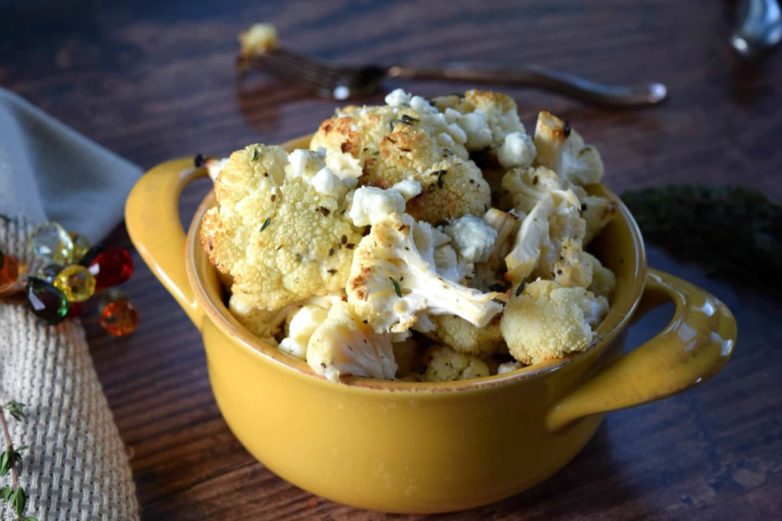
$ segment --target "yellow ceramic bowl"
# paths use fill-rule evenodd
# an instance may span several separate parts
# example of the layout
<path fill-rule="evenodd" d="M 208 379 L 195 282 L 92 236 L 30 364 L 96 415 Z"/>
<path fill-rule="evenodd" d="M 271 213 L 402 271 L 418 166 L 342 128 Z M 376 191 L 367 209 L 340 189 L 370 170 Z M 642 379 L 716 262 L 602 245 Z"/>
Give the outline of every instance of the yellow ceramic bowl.
<path fill-rule="evenodd" d="M 202 202 L 185 237 L 178 215 L 178 195 L 188 182 L 200 175 L 189 158 L 166 162 L 152 169 L 136 184 L 126 203 L 127 230 L 142 257 L 202 332 L 212 389 L 225 420 L 248 451 L 279 476 L 314 494 L 353 506 L 390 512 L 427 513 L 467 509 L 517 494 L 552 475 L 570 461 L 592 437 L 605 412 L 645 403 L 682 391 L 716 373 L 730 357 L 737 337 L 735 320 L 723 302 L 681 279 L 646 267 L 643 243 L 635 221 L 620 202 L 618 216 L 593 244 L 597 255 L 617 275 L 617 287 L 610 311 L 597 330 L 598 341 L 589 351 L 565 361 L 538 365 L 507 374 L 454 383 L 417 383 L 348 378 L 336 385 L 317 377 L 304 362 L 290 357 L 252 335 L 234 319 L 225 306 L 218 277 L 198 243 L 199 220 L 214 201 L 211 195 Z M 620 356 L 630 318 L 666 300 L 675 302 L 674 319 L 656 337 L 629 353 Z M 306 145 L 306 137 L 286 146 Z M 607 189 L 598 186 L 597 192 L 614 197 Z"/>

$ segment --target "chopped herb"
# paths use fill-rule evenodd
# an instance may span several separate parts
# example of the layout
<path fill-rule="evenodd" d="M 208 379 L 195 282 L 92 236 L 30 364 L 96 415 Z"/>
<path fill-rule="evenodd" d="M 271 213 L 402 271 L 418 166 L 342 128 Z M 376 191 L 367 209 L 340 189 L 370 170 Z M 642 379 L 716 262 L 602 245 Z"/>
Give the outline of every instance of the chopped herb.
<path fill-rule="evenodd" d="M 253 149 L 252 158 L 251 156 L 252 161 L 258 161 L 260 158 L 260 152 L 258 147 L 256 147 Z"/>
<path fill-rule="evenodd" d="M 317 208 L 316 211 L 319 211 L 323 216 L 328 217 L 330 213 L 330 211 L 328 208 L 321 206 Z"/>
<path fill-rule="evenodd" d="M 420 120 L 418 119 L 410 116 L 406 114 L 403 114 L 401 118 L 401 122 L 408 125 L 413 125 L 413 124 L 418 122 Z"/>
<path fill-rule="evenodd" d="M 263 223 L 260 229 L 261 233 L 262 232 L 269 226 L 271 219 L 271 217 L 267 217 L 265 221 Z"/>
<path fill-rule="evenodd" d="M 515 296 L 517 297 L 520 296 L 524 289 L 526 284 L 524 283 L 526 282 L 521 282 L 523 283 L 520 283 L 515 292 Z"/>
<path fill-rule="evenodd" d="M 399 298 L 402 298 L 402 293 L 401 288 L 399 284 L 396 280 L 391 277 L 389 277 L 390 280 L 393 286 L 395 292 Z"/>
<path fill-rule="evenodd" d="M 437 179 L 436 183 L 439 189 L 443 187 L 443 176 L 447 174 L 449 172 L 446 170 L 438 170 L 432 172 L 431 175 L 436 175 Z"/>

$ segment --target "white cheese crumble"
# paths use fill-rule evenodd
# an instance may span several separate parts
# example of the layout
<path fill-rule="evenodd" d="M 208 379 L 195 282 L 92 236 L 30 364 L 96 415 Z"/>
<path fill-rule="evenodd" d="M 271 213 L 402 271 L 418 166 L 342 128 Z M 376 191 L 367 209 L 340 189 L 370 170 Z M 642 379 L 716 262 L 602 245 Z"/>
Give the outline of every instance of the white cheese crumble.
<path fill-rule="evenodd" d="M 353 193 L 353 197 L 350 209 L 348 215 L 355 226 L 360 226 L 373 225 L 384 217 L 392 213 L 404 213 L 405 209 L 405 199 L 399 191 L 391 189 L 387 190 L 371 186 L 362 186 Z"/>
<path fill-rule="evenodd" d="M 340 198 L 346 188 L 341 179 L 334 174 L 328 167 L 324 167 L 317 172 L 310 180 L 310 183 L 318 193 L 331 196 L 336 198 Z"/>
<path fill-rule="evenodd" d="M 483 219 L 477 216 L 471 215 L 466 215 L 453 221 L 444 228 L 445 233 L 449 235 L 456 246 L 462 259 L 469 262 L 482 262 L 487 260 L 491 254 L 497 237 L 497 231 L 492 227 Z"/>
<path fill-rule="evenodd" d="M 406 179 L 398 182 L 392 186 L 392 189 L 398 191 L 403 196 L 406 201 L 408 201 L 418 195 L 422 192 L 422 188 L 421 184 L 417 181 L 411 178 Z"/>
<path fill-rule="evenodd" d="M 385 97 L 385 103 L 392 107 L 399 107 L 404 106 L 410 103 L 411 99 L 411 95 L 402 89 L 396 89 L 391 92 Z"/>
<path fill-rule="evenodd" d="M 513 132 L 507 134 L 502 145 L 497 152 L 497 156 L 498 160 L 503 167 L 507 169 L 515 167 L 522 167 L 527 168 L 532 164 L 537 154 L 533 139 L 525 133 L 519 132 Z"/>

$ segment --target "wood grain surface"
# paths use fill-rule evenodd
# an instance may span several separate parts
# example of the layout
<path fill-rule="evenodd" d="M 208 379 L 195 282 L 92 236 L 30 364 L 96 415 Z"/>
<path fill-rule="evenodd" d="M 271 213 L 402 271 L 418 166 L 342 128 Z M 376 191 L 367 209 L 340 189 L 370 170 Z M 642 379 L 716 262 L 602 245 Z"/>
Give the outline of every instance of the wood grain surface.
<path fill-rule="evenodd" d="M 608 111 L 533 90 L 501 88 L 516 99 L 528 129 L 540 107 L 564 116 L 601 151 L 607 167 L 606 183 L 616 190 L 675 182 L 743 183 L 782 200 L 781 51 L 758 64 L 743 64 L 731 52 L 727 40 L 733 23 L 734 2 L 630 1 L 471 1 L 387 2 L 383 1 L 123 2 L 36 0 L 0 3 L 0 85 L 12 89 L 75 128 L 145 168 L 168 158 L 200 152 L 219 155 L 250 142 L 276 143 L 311 130 L 337 106 L 259 74 L 238 81 L 233 65 L 237 32 L 256 20 L 276 23 L 287 45 L 326 58 L 346 62 L 427 64 L 449 60 L 541 64 L 611 82 L 663 81 L 670 87 L 671 101 L 658 108 L 633 112 Z M 438 519 L 782 519 L 782 336 L 779 298 L 755 288 L 741 288 L 706 278 L 697 266 L 681 265 L 653 248 L 650 263 L 705 286 L 731 306 L 739 321 L 738 353 L 721 374 L 698 388 L 660 402 L 611 414 L 583 452 L 559 474 L 526 493 L 478 510 L 444 515 Z M 137 334 L 119 341 L 106 337 L 92 318 L 85 321 L 97 370 L 130 453 L 144 520 L 418 519 L 352 509 L 313 496 L 279 479 L 255 460 L 237 442 L 222 419 L 211 396 L 201 340 L 185 315 L 141 263 L 127 288 L 143 316 Z M 387 82 L 387 89 L 402 85 L 425 96 L 461 90 L 467 86 L 432 82 Z M 637 345 L 667 321 L 671 309 L 664 309 L 634 327 L 631 340 Z M 209 186 L 202 184 L 187 191 L 182 204 L 185 221 Z M 128 242 L 121 226 L 109 241 Z"/>

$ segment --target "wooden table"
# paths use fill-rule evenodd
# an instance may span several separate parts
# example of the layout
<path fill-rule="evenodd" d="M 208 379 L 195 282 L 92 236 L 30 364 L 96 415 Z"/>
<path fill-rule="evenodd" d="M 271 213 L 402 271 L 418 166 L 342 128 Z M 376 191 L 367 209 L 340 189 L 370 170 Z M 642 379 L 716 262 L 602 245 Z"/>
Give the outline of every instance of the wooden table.
<path fill-rule="evenodd" d="M 239 2 L 229 8 L 222 2 L 142 2 L 122 7 L 113 3 L 40 0 L 0 9 L 0 82 L 94 139 L 146 168 L 176 155 L 223 154 L 249 142 L 276 143 L 311 130 L 338 105 L 260 75 L 238 84 L 233 65 L 238 30 L 259 19 L 275 22 L 288 46 L 344 62 L 425 63 L 453 60 L 491 61 L 503 64 L 537 63 L 613 82 L 663 81 L 670 87 L 671 101 L 657 109 L 633 112 L 607 111 L 532 90 L 502 89 L 517 98 L 524 121 L 532 127 L 536 111 L 543 106 L 566 118 L 600 149 L 607 166 L 606 182 L 616 190 L 673 182 L 745 183 L 781 200 L 782 128 L 778 114 L 782 101 L 782 52 L 753 67 L 734 58 L 727 44 L 733 18 L 734 2 L 620 1 L 473 2 L 458 0 L 414 4 L 376 1 L 340 2 Z M 782 336 L 779 298 L 705 278 L 697 267 L 681 265 L 653 249 L 650 263 L 704 285 L 732 307 L 739 321 L 740 339 L 736 357 L 717 378 L 689 392 L 654 404 L 611 414 L 587 448 L 559 474 L 529 492 L 478 510 L 441 516 L 445 519 L 782 519 Z M 415 519 L 356 510 L 312 496 L 282 481 L 258 463 L 238 443 L 221 418 L 210 393 L 201 339 L 179 308 L 141 263 L 128 289 L 144 318 L 136 335 L 124 340 L 109 339 L 91 319 L 86 322 L 96 366 L 123 437 L 133 454 L 132 463 L 144 520 L 256 519 Z M 387 83 L 389 88 L 401 85 L 427 96 L 463 88 L 437 82 Z M 665 309 L 633 328 L 635 344 L 648 337 L 668 319 Z M 208 187 L 204 184 L 186 192 L 182 212 L 187 216 Z M 127 241 L 122 229 L 110 241 Z"/>

